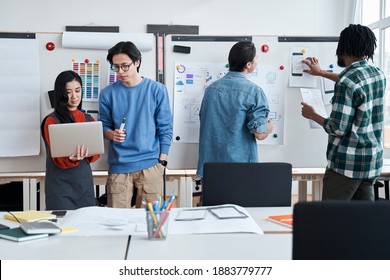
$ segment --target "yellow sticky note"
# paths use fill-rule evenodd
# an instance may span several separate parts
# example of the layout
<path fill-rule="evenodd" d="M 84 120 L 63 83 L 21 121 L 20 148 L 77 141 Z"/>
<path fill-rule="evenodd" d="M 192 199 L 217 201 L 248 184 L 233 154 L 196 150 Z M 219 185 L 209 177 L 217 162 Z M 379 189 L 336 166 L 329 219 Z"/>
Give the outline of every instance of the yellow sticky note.
<path fill-rule="evenodd" d="M 61 234 L 71 233 L 73 232 L 77 232 L 78 230 L 77 228 L 73 227 L 61 227 Z"/>

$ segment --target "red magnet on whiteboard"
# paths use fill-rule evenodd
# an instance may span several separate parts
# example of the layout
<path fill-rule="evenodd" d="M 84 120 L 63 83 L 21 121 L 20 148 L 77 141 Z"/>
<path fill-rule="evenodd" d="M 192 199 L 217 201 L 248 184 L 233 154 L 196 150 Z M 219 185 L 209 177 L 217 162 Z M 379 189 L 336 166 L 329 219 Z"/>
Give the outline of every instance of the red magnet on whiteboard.
<path fill-rule="evenodd" d="M 263 44 L 261 47 L 262 52 L 267 53 L 269 50 L 269 46 L 267 44 Z"/>
<path fill-rule="evenodd" d="M 279 68 L 280 70 L 284 70 L 284 66 L 282 64 Z"/>
<path fill-rule="evenodd" d="M 84 61 L 85 63 L 89 63 L 89 59 L 85 59 Z"/>
<path fill-rule="evenodd" d="M 55 44 L 52 42 L 48 42 L 46 45 L 46 49 L 49 51 L 53 51 L 55 48 Z"/>

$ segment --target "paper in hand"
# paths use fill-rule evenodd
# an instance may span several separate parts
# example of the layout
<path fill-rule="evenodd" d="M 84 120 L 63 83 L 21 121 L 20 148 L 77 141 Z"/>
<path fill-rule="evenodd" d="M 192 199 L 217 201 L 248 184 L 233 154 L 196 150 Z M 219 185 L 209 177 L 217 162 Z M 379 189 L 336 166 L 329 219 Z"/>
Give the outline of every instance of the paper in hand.
<path fill-rule="evenodd" d="M 305 88 L 301 88 L 301 94 L 304 102 L 311 106 L 312 106 L 316 113 L 320 115 L 325 118 L 328 117 L 322 98 L 321 91 L 318 89 Z M 310 122 L 310 127 L 313 128 L 322 128 L 322 126 L 311 120 L 309 120 Z"/>

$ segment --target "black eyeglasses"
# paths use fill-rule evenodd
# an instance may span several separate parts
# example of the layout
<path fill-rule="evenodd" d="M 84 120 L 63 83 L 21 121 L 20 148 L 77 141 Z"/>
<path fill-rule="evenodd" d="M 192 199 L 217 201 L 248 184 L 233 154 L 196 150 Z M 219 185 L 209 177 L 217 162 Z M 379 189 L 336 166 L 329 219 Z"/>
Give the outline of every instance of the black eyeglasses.
<path fill-rule="evenodd" d="M 121 69 L 125 72 L 127 72 L 132 64 L 134 64 L 134 62 L 129 63 L 131 64 L 114 65 L 116 64 L 111 65 L 110 69 L 111 67 L 111 71 L 112 70 L 115 72 L 119 72 L 120 68 Z"/>

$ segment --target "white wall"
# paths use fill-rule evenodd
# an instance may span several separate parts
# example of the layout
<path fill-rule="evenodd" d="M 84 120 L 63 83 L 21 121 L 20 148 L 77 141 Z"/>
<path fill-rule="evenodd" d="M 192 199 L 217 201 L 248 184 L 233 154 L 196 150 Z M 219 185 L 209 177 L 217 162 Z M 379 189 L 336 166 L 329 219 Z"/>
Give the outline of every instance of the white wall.
<path fill-rule="evenodd" d="M 65 25 L 114 25 L 120 27 L 120 32 L 146 32 L 146 24 L 199 25 L 200 35 L 321 35 L 325 36 L 338 35 L 343 28 L 351 22 L 353 0 L 240 0 L 147 0 L 141 1 L 129 0 L 119 1 L 97 0 L 35 0 L 31 1 L 21 0 L 0 0 L 0 32 L 60 32 L 65 31 Z"/>

